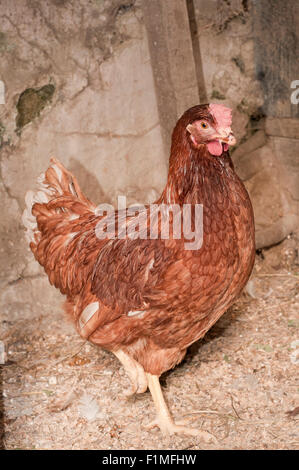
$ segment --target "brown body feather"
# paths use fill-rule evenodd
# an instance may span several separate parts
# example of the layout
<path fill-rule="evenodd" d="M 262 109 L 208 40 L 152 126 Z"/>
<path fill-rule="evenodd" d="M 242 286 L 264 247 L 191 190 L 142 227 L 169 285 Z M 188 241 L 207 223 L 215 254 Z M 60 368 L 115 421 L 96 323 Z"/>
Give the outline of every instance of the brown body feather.
<path fill-rule="evenodd" d="M 184 240 L 117 239 L 98 240 L 94 229 L 101 218 L 95 214 L 95 207 L 82 193 L 74 177 L 56 160 L 46 172 L 43 184 L 47 191 L 48 202 L 35 202 L 32 212 L 37 222 L 30 246 L 36 258 L 44 267 L 51 282 L 67 296 L 66 309 L 72 317 L 81 336 L 100 346 L 113 351 L 121 349 L 139 362 L 148 373 L 159 375 L 174 366 L 182 360 L 188 346 L 203 336 L 235 300 L 247 282 L 253 266 L 255 249 L 253 211 L 246 189 L 234 171 L 228 152 L 224 151 L 220 157 L 211 156 L 204 145 L 197 149 L 190 147 L 185 129 L 188 123 L 203 116 L 213 120 L 204 105 L 189 109 L 178 122 L 173 134 L 168 180 L 158 203 L 185 204 L 203 204 L 203 244 L 199 250 L 184 250 Z"/>

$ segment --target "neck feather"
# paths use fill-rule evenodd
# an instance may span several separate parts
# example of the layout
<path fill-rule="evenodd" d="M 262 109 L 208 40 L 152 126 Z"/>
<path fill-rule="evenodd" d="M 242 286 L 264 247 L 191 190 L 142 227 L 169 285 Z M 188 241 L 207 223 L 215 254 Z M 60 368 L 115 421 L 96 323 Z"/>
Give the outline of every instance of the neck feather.
<path fill-rule="evenodd" d="M 167 183 L 163 192 L 158 202 L 170 204 L 190 204 L 203 203 L 209 197 L 211 188 L 215 185 L 219 185 L 225 184 L 225 180 L 234 168 L 228 152 L 224 152 L 221 156 L 217 157 L 210 155 L 205 144 L 198 149 L 191 149 L 187 141 L 187 145 L 183 143 L 179 146 L 173 146 L 169 163 L 169 170 Z"/>

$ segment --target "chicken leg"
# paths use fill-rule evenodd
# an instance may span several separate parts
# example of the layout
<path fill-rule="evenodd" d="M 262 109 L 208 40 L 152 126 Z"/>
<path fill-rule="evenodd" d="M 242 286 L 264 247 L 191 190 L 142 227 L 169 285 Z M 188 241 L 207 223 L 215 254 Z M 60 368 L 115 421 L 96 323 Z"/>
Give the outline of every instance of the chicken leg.
<path fill-rule="evenodd" d="M 146 374 L 148 385 L 150 391 L 157 410 L 157 419 L 147 427 L 151 428 L 156 426 L 159 427 L 164 435 L 171 435 L 175 433 L 185 434 L 202 438 L 205 441 L 212 441 L 217 442 L 214 436 L 207 432 L 185 426 L 183 422 L 175 423 L 172 418 L 169 411 L 166 403 L 163 396 L 158 376 L 147 373 Z"/>
<path fill-rule="evenodd" d="M 136 393 L 141 393 L 145 392 L 148 386 L 147 379 L 145 372 L 142 366 L 136 361 L 123 351 L 120 349 L 114 352 L 115 356 L 119 359 L 131 381 L 132 385 L 131 390 L 126 391 L 125 394 L 126 396 L 130 396 Z"/>

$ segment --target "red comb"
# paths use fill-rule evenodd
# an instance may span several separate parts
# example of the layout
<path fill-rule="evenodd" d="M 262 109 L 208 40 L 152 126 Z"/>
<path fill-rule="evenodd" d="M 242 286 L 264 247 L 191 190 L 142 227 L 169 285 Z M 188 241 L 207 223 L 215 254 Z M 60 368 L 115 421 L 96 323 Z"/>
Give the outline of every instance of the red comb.
<path fill-rule="evenodd" d="M 217 123 L 218 126 L 224 128 L 230 127 L 232 122 L 232 110 L 220 104 L 210 104 L 209 106 L 209 110 L 211 114 Z"/>

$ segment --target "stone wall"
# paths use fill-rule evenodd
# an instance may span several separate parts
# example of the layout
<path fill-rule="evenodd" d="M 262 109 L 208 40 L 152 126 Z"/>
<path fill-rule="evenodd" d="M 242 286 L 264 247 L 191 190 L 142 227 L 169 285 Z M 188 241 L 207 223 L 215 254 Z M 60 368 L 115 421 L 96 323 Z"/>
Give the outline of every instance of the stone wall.
<path fill-rule="evenodd" d="M 232 156 L 238 173 L 244 181 L 252 200 L 255 214 L 257 247 L 262 248 L 279 242 L 291 232 L 298 230 L 299 224 L 299 105 L 291 102 L 291 83 L 299 77 L 299 63 L 296 59 L 299 55 L 299 3 L 292 0 L 247 0 L 213 1 L 194 0 L 203 70 L 208 100 L 226 104 L 233 108 L 233 128 L 239 142 Z"/>

